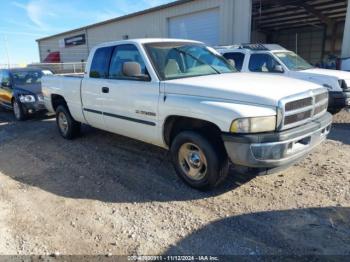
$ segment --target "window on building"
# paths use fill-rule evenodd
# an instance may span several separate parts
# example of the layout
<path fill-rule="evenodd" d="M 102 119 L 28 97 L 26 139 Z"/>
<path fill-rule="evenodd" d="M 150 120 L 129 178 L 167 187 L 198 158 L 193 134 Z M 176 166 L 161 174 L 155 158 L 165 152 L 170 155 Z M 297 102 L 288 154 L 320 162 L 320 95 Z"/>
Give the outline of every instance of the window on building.
<path fill-rule="evenodd" d="M 229 52 L 231 53 L 227 53 L 223 54 L 224 57 L 229 60 L 232 60 L 234 63 L 235 68 L 239 71 L 243 70 L 242 69 L 245 56 L 243 53 L 237 52 Z"/>
<path fill-rule="evenodd" d="M 108 78 L 108 74 L 109 64 L 113 49 L 113 47 L 103 47 L 105 48 L 100 48 L 96 50 L 95 55 L 94 55 L 90 70 L 90 77 L 93 78 Z"/>
<path fill-rule="evenodd" d="M 138 50 L 135 45 L 129 44 L 125 44 L 127 45 L 120 45 L 115 47 L 111 60 L 109 72 L 109 78 L 114 79 L 121 79 L 138 80 L 140 79 L 135 76 L 135 77 L 126 76 L 123 71 L 124 63 L 129 62 L 136 62 L 140 65 L 141 69 L 141 75 L 148 75 L 147 70 L 144 62 L 139 51 Z"/>
<path fill-rule="evenodd" d="M 276 69 L 277 68 L 275 67 L 280 65 L 271 55 L 267 54 L 252 54 L 250 57 L 249 66 L 249 70 L 253 72 L 268 72 L 272 73 L 281 72 Z"/>

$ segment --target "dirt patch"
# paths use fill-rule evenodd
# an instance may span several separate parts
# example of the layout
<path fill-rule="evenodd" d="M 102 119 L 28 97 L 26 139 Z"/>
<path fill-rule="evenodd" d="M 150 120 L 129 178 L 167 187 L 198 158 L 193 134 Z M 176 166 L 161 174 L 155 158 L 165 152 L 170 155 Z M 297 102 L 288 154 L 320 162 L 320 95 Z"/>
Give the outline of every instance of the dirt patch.
<path fill-rule="evenodd" d="M 176 176 L 166 151 L 140 142 L 84 126 L 82 137 L 72 141 L 63 140 L 58 134 L 53 119 L 34 119 L 21 123 L 15 122 L 9 112 L 0 112 L 0 254 L 51 254 L 57 252 L 61 254 L 185 254 L 191 253 L 220 254 L 350 254 L 350 113 L 342 112 L 334 117 L 335 125 L 328 140 L 300 163 L 280 173 L 258 177 L 247 174 L 238 174 L 233 168 L 225 185 L 209 193 L 199 192 L 189 188 Z"/>

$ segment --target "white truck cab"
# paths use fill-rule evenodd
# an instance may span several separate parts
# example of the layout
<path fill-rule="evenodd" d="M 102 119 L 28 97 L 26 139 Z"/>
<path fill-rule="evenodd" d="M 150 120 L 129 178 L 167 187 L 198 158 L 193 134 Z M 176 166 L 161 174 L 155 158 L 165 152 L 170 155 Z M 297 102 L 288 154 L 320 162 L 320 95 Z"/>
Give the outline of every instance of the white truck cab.
<path fill-rule="evenodd" d="M 316 68 L 311 65 L 295 53 L 284 48 L 276 44 L 248 44 L 244 45 L 224 46 L 216 47 L 216 48 L 225 58 L 231 60 L 237 69 L 242 72 L 267 73 L 279 74 L 289 77 L 310 81 L 323 86 L 329 90 L 329 106 L 328 110 L 333 113 L 337 113 L 342 109 L 346 107 L 350 107 L 350 72 Z"/>
<path fill-rule="evenodd" d="M 270 75 L 237 73 L 230 63 L 214 50 L 199 42 L 173 39 L 136 39 L 108 43 L 97 46 L 91 51 L 85 75 L 81 76 L 47 76 L 42 79 L 42 83 L 45 103 L 49 111 L 56 113 L 56 119 L 59 132 L 65 139 L 71 139 L 78 135 L 81 123 L 156 145 L 170 150 L 173 163 L 177 174 L 187 183 L 194 188 L 203 189 L 211 188 L 223 181 L 228 172 L 229 159 L 234 164 L 266 171 L 278 167 L 285 167 L 299 160 L 325 139 L 330 130 L 332 118 L 327 111 L 328 99 L 328 89 L 310 82 Z"/>

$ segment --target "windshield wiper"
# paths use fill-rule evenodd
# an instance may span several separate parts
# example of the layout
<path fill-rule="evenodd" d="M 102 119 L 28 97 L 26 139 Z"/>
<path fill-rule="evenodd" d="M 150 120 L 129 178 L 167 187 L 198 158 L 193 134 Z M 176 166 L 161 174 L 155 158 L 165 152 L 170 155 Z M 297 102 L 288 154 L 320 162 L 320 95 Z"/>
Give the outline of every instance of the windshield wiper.
<path fill-rule="evenodd" d="M 218 74 L 221 74 L 221 72 L 211 65 L 200 59 L 196 57 L 190 53 L 184 51 L 179 49 L 180 48 L 172 48 L 175 50 L 180 53 L 190 56 L 190 57 L 204 65 L 207 65 L 212 69 Z"/>
<path fill-rule="evenodd" d="M 297 70 L 305 70 L 313 68 L 312 66 L 308 67 L 302 66 L 298 66 L 294 68 Z"/>

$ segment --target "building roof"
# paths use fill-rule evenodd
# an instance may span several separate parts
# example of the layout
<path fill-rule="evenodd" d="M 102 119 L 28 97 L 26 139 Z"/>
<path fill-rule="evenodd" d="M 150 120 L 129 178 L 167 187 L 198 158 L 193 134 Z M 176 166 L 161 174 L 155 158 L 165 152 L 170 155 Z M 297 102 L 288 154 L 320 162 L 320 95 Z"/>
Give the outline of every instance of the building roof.
<path fill-rule="evenodd" d="M 254 27 L 262 31 L 275 31 L 294 28 L 295 29 L 307 26 L 312 26 L 316 28 L 322 28 L 321 26 L 334 22 L 336 23 L 345 21 L 348 1 L 346 0 L 306 0 L 302 1 L 298 0 L 252 0 L 252 14 Z"/>
<path fill-rule="evenodd" d="M 68 31 L 49 36 L 41 38 L 36 40 L 37 42 L 55 37 L 64 35 L 88 29 L 94 27 L 110 23 L 116 22 L 133 17 L 161 10 L 171 7 L 183 4 L 194 1 L 196 0 L 176 0 L 178 1 L 171 2 L 167 4 L 162 5 L 147 9 L 137 12 L 129 14 L 115 18 L 100 22 L 83 27 L 78 28 Z"/>

